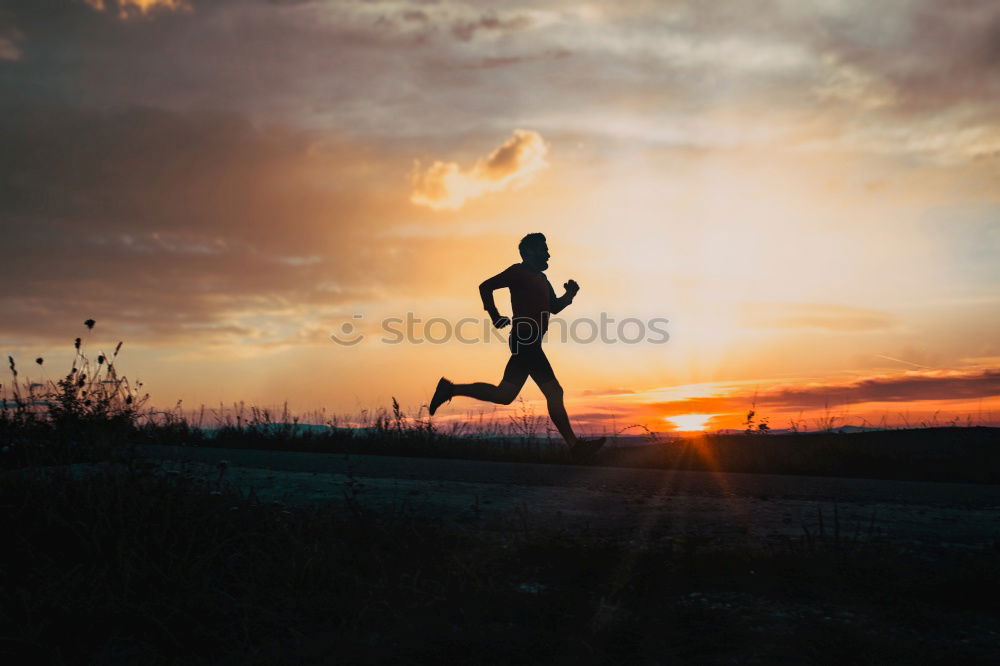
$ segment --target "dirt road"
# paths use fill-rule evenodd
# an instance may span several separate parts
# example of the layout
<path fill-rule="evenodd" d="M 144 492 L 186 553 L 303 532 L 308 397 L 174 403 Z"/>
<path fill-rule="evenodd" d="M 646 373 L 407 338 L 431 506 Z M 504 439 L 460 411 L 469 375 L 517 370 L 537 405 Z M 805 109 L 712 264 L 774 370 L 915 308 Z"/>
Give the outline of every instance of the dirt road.
<path fill-rule="evenodd" d="M 261 501 L 279 501 L 290 505 L 333 501 L 349 508 L 425 516 L 484 529 L 531 529 L 540 527 L 571 530 L 648 542 L 696 539 L 706 545 L 730 545 L 794 539 L 878 539 L 921 546 L 982 549 L 1000 547 L 1000 486 L 853 479 L 509 463 L 414 458 L 155 446 L 143 446 L 141 452 L 167 473 L 182 473 L 254 493 Z"/>

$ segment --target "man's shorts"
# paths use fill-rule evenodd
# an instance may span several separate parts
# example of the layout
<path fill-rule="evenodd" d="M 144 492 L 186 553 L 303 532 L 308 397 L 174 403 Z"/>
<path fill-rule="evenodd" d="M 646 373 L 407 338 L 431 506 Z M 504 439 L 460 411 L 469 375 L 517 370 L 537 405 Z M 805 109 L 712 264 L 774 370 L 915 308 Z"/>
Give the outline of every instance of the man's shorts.
<path fill-rule="evenodd" d="M 543 350 L 541 340 L 533 340 L 529 342 L 520 342 L 515 335 L 511 334 L 509 341 L 511 356 L 506 367 L 502 381 L 522 384 L 529 375 L 538 385 L 555 381 L 555 374 Z"/>

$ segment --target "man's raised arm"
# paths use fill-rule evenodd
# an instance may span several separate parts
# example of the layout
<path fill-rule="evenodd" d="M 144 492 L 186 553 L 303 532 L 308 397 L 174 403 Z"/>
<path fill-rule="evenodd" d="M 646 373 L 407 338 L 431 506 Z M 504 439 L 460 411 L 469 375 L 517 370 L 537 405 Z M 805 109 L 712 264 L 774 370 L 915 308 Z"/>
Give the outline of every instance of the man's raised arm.
<path fill-rule="evenodd" d="M 566 291 L 563 296 L 557 297 L 550 283 L 549 287 L 551 307 L 551 314 L 557 314 L 571 304 L 576 294 L 580 290 L 578 285 L 574 280 L 570 280 L 564 284 Z"/>
<path fill-rule="evenodd" d="M 494 301 L 493 293 L 496 289 L 509 288 L 510 285 L 507 270 L 486 280 L 479 285 L 479 292 L 485 309 L 494 325 L 498 328 L 502 328 L 511 322 L 508 318 L 499 314 Z"/>

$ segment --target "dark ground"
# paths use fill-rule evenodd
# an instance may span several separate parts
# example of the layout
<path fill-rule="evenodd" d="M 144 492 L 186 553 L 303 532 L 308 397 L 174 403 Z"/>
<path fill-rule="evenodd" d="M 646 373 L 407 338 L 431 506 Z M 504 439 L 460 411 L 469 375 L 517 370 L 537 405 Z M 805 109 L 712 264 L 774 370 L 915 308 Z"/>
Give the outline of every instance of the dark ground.
<path fill-rule="evenodd" d="M 992 664 L 1000 661 L 1000 550 L 986 519 L 1000 508 L 996 487 L 556 466 L 184 449 L 181 454 L 205 461 L 80 466 L 7 472 L 0 484 L 0 519 L 6 543 L 0 553 L 0 657 L 7 663 L 59 664 L 594 663 L 663 664 Z M 638 519 L 601 526 L 543 520 L 528 500 L 552 492 L 607 499 Z M 868 503 L 911 513 L 949 511 L 944 520 L 923 522 L 928 539 L 891 533 L 891 516 L 877 515 L 876 527 L 851 521 L 850 505 Z M 746 524 L 748 502 L 764 507 L 800 502 L 806 508 L 778 538 L 754 527 L 742 534 L 712 527 L 721 515 L 729 525 Z M 447 499 L 456 488 L 492 486 L 514 500 L 491 514 L 485 498 L 466 497 L 453 513 L 432 512 L 435 483 Z M 284 493 L 283 474 L 322 481 L 316 495 L 272 501 L 264 484 L 251 495 L 237 476 L 242 471 Z M 376 500 L 379 489 L 406 489 L 382 505 Z M 970 533 L 954 524 L 963 514 L 979 526 Z M 629 505 L 619 500 L 646 494 L 655 501 Z M 410 490 L 426 489 L 424 509 Z M 578 506 L 583 515 L 602 505 Z"/>

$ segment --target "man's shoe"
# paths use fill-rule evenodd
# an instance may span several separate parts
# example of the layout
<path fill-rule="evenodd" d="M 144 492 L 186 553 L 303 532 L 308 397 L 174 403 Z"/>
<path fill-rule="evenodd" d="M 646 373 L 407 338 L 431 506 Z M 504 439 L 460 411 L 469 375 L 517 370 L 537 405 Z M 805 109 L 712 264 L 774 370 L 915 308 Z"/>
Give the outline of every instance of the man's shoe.
<path fill-rule="evenodd" d="M 453 392 L 454 384 L 448 380 L 442 377 L 439 381 L 434 394 L 428 408 L 429 415 L 434 415 L 436 411 L 443 403 L 451 400 L 453 396 Z"/>
<path fill-rule="evenodd" d="M 580 439 L 571 447 L 570 451 L 573 459 L 578 461 L 587 460 L 593 457 L 596 452 L 602 448 L 606 440 L 605 436 L 592 439 Z"/>

